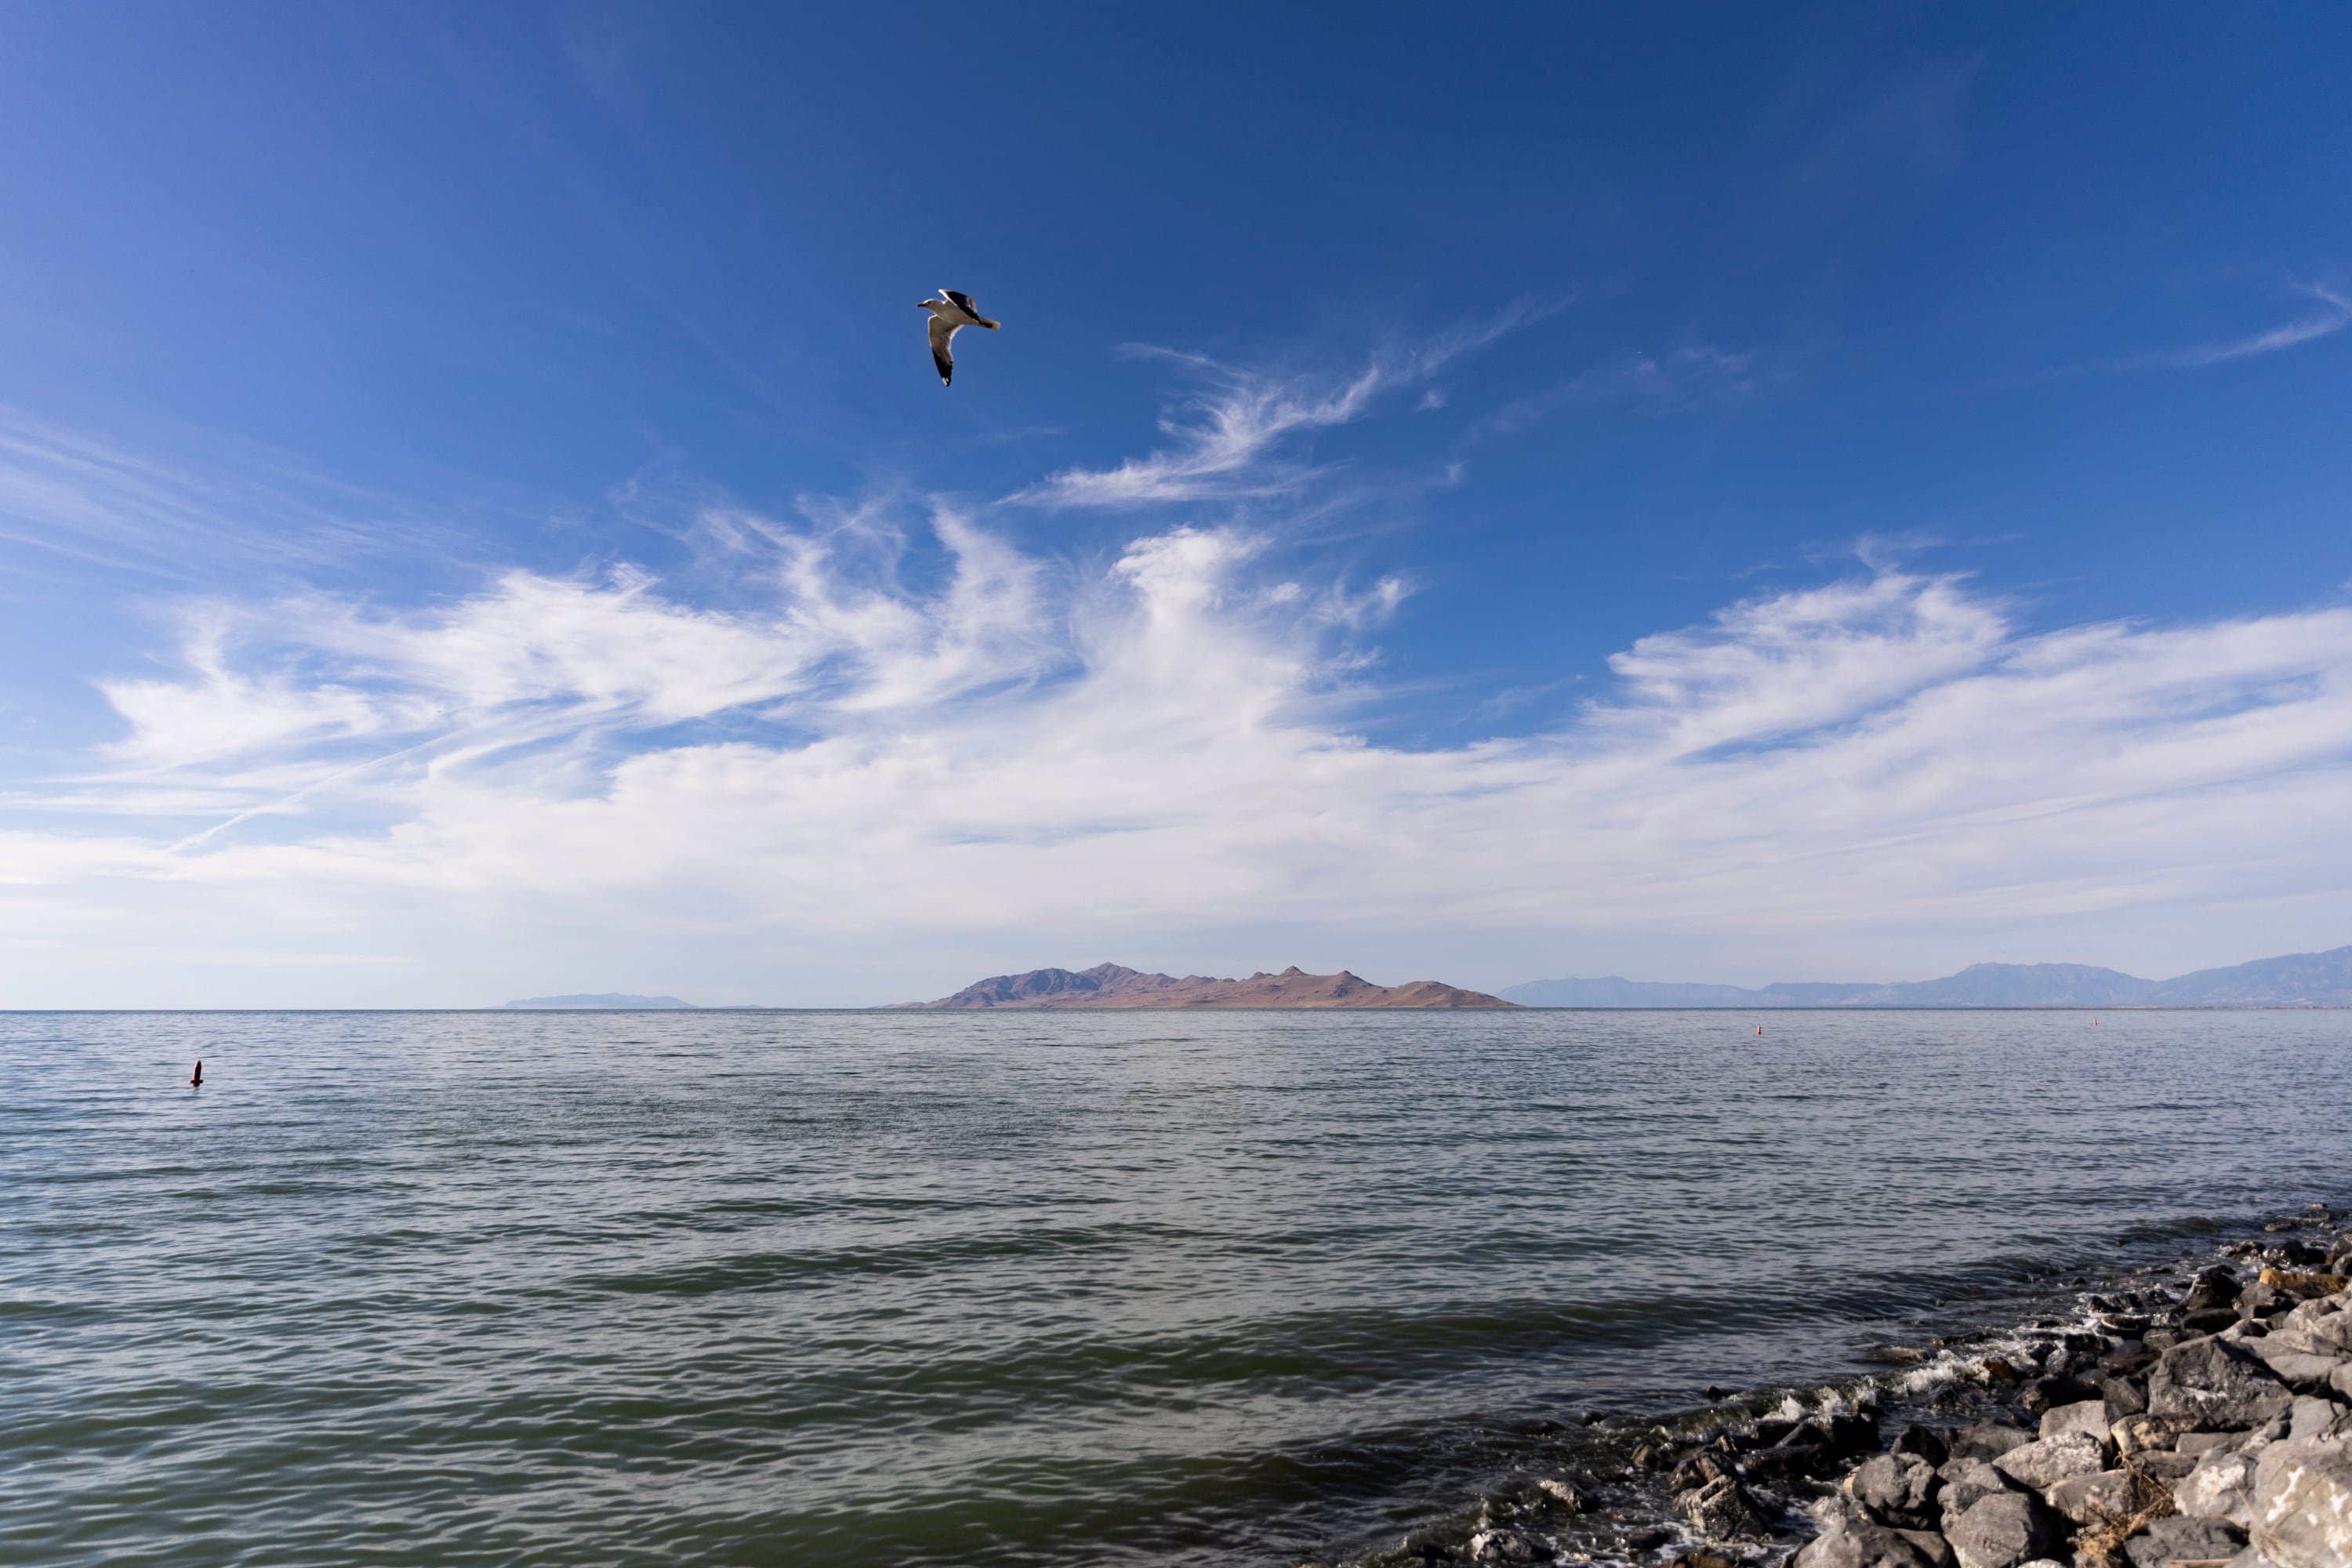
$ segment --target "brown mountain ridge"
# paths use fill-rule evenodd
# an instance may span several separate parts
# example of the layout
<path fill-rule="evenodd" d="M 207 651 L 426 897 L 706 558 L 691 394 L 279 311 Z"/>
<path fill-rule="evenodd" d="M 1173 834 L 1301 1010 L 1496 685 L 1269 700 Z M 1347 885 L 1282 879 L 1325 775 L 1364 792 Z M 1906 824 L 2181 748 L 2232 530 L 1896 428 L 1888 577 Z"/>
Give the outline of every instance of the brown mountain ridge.
<path fill-rule="evenodd" d="M 1261 972 L 1244 979 L 1147 973 L 1107 962 L 1084 971 L 1047 968 L 984 979 L 946 998 L 898 1005 L 917 1010 L 987 1009 L 1049 1010 L 1185 1008 L 1407 1009 L 1509 1009 L 1518 1005 L 1495 996 L 1429 980 L 1381 987 L 1344 970 L 1330 975 L 1307 974 L 1294 965 L 1278 974 Z"/>

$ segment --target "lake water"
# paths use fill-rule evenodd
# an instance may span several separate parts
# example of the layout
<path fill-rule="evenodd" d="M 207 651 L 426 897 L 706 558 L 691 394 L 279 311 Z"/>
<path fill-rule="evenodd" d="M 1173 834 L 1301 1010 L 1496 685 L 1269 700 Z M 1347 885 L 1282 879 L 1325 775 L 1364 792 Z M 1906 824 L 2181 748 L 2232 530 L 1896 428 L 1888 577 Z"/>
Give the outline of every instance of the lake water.
<path fill-rule="evenodd" d="M 1832 1380 L 1951 1322 L 2021 1310 L 2078 1278 L 2211 1244 L 2214 1228 L 2352 1194 L 2351 1013 L 1735 1013 L 0 1015 L 0 1562 L 55 1563 L 1274 1564 L 1370 1552 L 1512 1474 L 1575 1464 L 1581 1412 L 1670 1413 L 1703 1403 L 1698 1391 Z"/>

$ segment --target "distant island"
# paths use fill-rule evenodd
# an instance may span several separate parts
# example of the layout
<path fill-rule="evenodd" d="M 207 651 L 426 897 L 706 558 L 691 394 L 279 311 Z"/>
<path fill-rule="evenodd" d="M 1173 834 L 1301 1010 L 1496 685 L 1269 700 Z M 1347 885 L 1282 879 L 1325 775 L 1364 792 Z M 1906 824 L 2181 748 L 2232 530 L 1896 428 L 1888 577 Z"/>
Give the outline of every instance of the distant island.
<path fill-rule="evenodd" d="M 509 1001 L 502 1005 L 502 1009 L 540 1010 L 694 1010 L 695 1005 L 673 996 L 607 993 L 545 996 Z"/>
<path fill-rule="evenodd" d="M 1752 989 L 1723 984 L 1641 982 L 1616 977 L 1538 981 L 1505 988 L 1500 996 L 1524 1005 L 1581 1007 L 1889 1007 L 2352 1006 L 2352 945 L 2321 952 L 2294 954 L 2196 972 L 2166 981 L 2145 980 L 2113 969 L 2078 964 L 1979 963 L 1939 980 L 1894 983 L 1780 983 Z"/>
<path fill-rule="evenodd" d="M 1150 973 L 1108 963 L 1082 971 L 1048 968 L 984 979 L 948 997 L 930 1002 L 897 1005 L 903 1010 L 991 1009 L 1063 1010 L 1095 1009 L 1496 1009 L 1516 1005 L 1496 996 L 1427 980 L 1385 988 L 1344 971 L 1332 974 L 1307 974 L 1294 965 L 1277 974 L 1261 972 L 1244 979 Z"/>

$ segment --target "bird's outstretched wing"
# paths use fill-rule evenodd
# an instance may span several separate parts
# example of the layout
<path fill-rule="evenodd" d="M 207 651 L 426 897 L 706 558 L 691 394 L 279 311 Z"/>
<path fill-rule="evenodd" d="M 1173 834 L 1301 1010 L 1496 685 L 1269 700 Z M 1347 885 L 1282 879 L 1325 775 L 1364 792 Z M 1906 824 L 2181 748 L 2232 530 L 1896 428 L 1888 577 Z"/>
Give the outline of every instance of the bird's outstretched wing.
<path fill-rule="evenodd" d="M 969 316 L 978 320 L 980 315 L 975 303 L 970 296 L 960 291 L 943 289 L 940 291 L 943 297 Z"/>
<path fill-rule="evenodd" d="M 933 315 L 929 321 L 929 336 L 935 364 L 941 377 L 943 385 L 951 384 L 953 363 L 950 349 L 951 338 L 960 328 L 937 315 Z"/>

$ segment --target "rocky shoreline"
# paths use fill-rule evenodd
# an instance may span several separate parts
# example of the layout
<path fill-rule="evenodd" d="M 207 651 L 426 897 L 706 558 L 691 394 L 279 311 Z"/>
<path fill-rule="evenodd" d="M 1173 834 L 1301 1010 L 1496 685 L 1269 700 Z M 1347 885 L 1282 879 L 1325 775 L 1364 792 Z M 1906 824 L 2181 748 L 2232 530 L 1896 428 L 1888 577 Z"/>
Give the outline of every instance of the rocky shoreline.
<path fill-rule="evenodd" d="M 1943 1338 L 1895 1353 L 1903 1370 L 1811 1394 L 1734 1398 L 1665 1424 L 1588 1416 L 1594 1457 L 1572 1475 L 1519 1478 L 1481 1499 L 1475 1508 L 1356 1562 L 1363 1568 L 1435 1563 L 1655 1564 L 1659 1568 L 2352 1568 L 2352 1215 L 2315 1204 L 2200 1260 L 2195 1255 L 2128 1271 L 2077 1296 L 2074 1314 Z"/>

